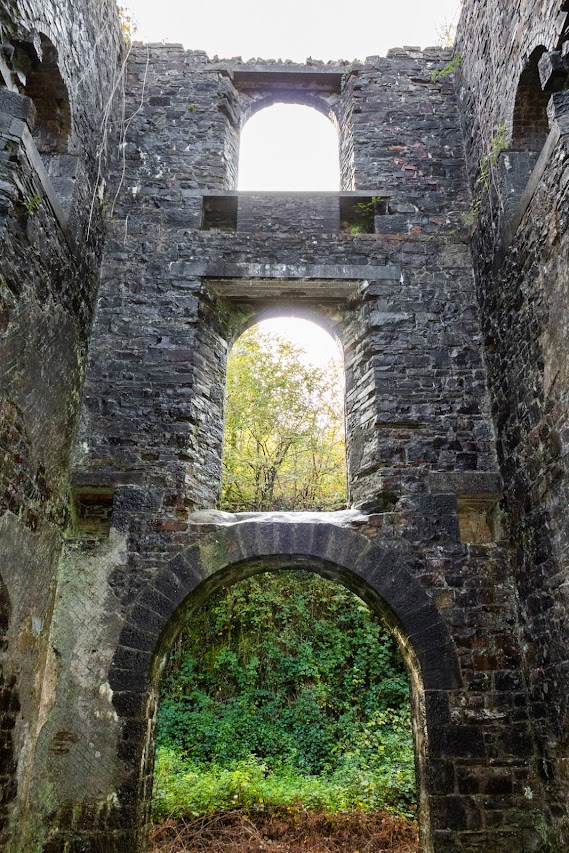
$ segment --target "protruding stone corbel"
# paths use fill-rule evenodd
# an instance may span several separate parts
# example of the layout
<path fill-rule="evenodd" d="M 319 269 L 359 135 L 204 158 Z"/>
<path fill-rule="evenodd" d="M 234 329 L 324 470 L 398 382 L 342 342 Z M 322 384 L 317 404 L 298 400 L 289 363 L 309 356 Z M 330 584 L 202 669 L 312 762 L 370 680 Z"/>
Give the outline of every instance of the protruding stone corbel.
<path fill-rule="evenodd" d="M 547 109 L 548 117 L 551 128 L 557 128 L 558 132 L 565 135 L 569 130 L 569 90 L 554 93 L 549 101 Z"/>
<path fill-rule="evenodd" d="M 541 56 L 538 64 L 538 68 L 542 89 L 547 92 L 557 92 L 567 87 L 569 69 L 569 65 L 566 58 L 562 55 L 562 51 L 558 51 L 546 52 Z"/>
<path fill-rule="evenodd" d="M 26 123 L 30 130 L 34 129 L 36 118 L 36 109 L 32 100 L 28 97 L 19 94 L 6 88 L 0 88 L 0 113 L 3 113 Z"/>

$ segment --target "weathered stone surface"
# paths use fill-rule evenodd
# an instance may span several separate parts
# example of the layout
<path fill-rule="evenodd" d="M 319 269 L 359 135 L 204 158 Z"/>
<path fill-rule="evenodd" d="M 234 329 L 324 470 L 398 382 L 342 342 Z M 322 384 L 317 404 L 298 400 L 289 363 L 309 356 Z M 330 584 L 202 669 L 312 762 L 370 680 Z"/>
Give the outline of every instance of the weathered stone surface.
<path fill-rule="evenodd" d="M 128 124 L 118 160 L 106 161 L 111 97 L 119 67 L 119 33 L 112 2 L 56 0 L 48 12 L 35 0 L 21 0 L 0 14 L 0 33 L 31 82 L 20 92 L 12 73 L 0 93 L 0 460 L 2 710 L 0 843 L 12 852 L 78 850 L 143 851 L 152 773 L 152 714 L 164 659 L 180 627 L 215 589 L 258 571 L 294 567 L 316 571 L 351 588 L 390 623 L 410 664 L 418 738 L 423 844 L 432 853 L 515 853 L 538 848 L 543 835 L 567 847 L 567 569 L 563 561 L 567 548 L 567 208 L 569 126 L 565 82 L 567 8 L 556 0 L 503 5 L 464 0 L 456 97 L 451 73 L 436 74 L 452 59 L 450 51 L 404 48 L 354 64 L 216 61 L 177 45 L 134 46 L 125 78 Z M 338 337 L 344 349 L 350 500 L 359 508 L 335 514 L 229 514 L 218 511 L 227 351 L 240 332 L 267 311 L 312 317 Z M 338 122 L 342 190 L 336 194 L 236 193 L 239 129 L 256 110 L 282 100 L 314 106 Z M 101 257 L 101 213 L 97 196 L 107 182 L 111 201 L 97 312 L 87 349 Z M 56 117 L 36 84 L 40 54 L 52 81 L 43 89 L 70 101 Z M 73 484 L 72 522 L 60 565 L 68 480 Z M 75 435 L 81 377 L 88 353 L 79 432 Z M 364 225 L 353 217 L 372 200 Z"/>
<path fill-rule="evenodd" d="M 532 175 L 519 164 L 518 184 L 527 183 L 524 209 L 512 222 L 512 207 L 503 204 L 499 183 L 490 182 L 489 194 L 472 185 L 480 209 L 472 241 L 501 471 L 504 482 L 505 531 L 514 551 L 509 565 L 520 611 L 524 653 L 522 670 L 530 695 L 529 714 L 542 772 L 538 789 L 530 786 L 533 808 L 541 799 L 547 803 L 541 829 L 554 848 L 564 849 L 569 843 L 566 802 L 569 791 L 566 768 L 568 748 L 569 714 L 567 682 L 569 626 L 567 603 L 567 484 L 569 383 L 567 349 L 569 289 L 567 221 L 569 160 L 568 131 L 563 114 L 568 92 L 549 93 L 562 83 L 559 52 L 566 40 L 567 4 L 545 0 L 532 0 L 520 6 L 505 5 L 497 18 L 482 2 L 465 2 L 459 47 L 463 52 L 459 83 L 469 170 L 474 181 L 499 125 L 505 124 L 507 144 L 511 140 L 517 116 L 524 115 L 528 121 L 548 101 L 547 116 L 539 120 L 548 142 L 534 150 L 541 164 Z M 480 76 L 479 71 L 492 53 L 493 74 Z M 528 69 L 535 68 L 537 84 L 528 86 Z M 495 236 L 510 234 L 504 246 Z M 544 83 L 548 91 L 540 95 L 536 88 Z"/>
<path fill-rule="evenodd" d="M 122 46 L 112 1 L 52 2 L 4 2 L 0 14 L 0 40 L 3 44 L 0 100 L 0 539 L 2 671 L 2 730 L 2 765 L 0 769 L 0 848 L 22 850 L 41 849 L 46 836 L 45 818 L 54 808 L 45 795 L 46 780 L 60 771 L 51 764 L 67 760 L 52 753 L 49 738 L 67 730 L 67 720 L 45 722 L 58 693 L 64 706 L 65 682 L 57 680 L 59 647 L 53 638 L 57 566 L 65 524 L 70 450 L 75 431 L 83 366 L 97 288 L 102 244 L 102 225 L 98 202 L 91 208 L 97 182 L 106 176 L 105 157 L 100 156 L 104 119 L 104 106 L 111 96 Z M 58 199 L 63 187 L 54 188 L 47 174 L 54 159 L 38 148 L 37 127 L 46 128 L 38 90 L 29 89 L 34 74 L 30 65 L 22 77 L 14 73 L 19 62 L 30 63 L 32 55 L 40 68 L 49 66 L 45 79 L 64 80 L 70 98 L 59 106 L 72 118 L 68 155 L 61 155 L 60 170 L 72 159 L 76 169 L 66 177 L 73 183 L 65 217 Z M 33 44 L 43 35 L 58 51 L 40 58 Z M 77 745 L 66 739 L 68 755 L 80 764 Z M 63 784 L 69 794 L 75 785 L 71 773 Z M 90 783 L 93 797 L 101 791 L 94 776 Z M 4 592 L 11 604 L 5 625 Z M 53 103 L 46 123 L 56 118 L 56 107 Z M 89 597 L 88 584 L 82 595 Z"/>

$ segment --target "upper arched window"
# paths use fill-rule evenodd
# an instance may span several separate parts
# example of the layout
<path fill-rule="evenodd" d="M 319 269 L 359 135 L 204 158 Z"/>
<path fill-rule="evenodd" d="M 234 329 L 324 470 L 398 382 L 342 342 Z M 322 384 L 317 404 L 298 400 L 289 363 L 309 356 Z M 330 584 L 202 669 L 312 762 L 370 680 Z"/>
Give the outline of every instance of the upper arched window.
<path fill-rule="evenodd" d="M 340 184 L 338 133 L 330 120 L 314 108 L 293 104 L 279 103 L 261 110 L 253 115 L 246 123 L 241 133 L 239 160 L 239 190 L 312 191 L 338 191 Z"/>
<path fill-rule="evenodd" d="M 512 131 L 512 148 L 533 151 L 540 151 L 549 133 L 549 126 L 547 112 L 547 107 L 550 95 L 542 89 L 538 68 L 538 63 L 546 48 L 541 46 L 533 51 L 520 77 L 515 101 Z"/>

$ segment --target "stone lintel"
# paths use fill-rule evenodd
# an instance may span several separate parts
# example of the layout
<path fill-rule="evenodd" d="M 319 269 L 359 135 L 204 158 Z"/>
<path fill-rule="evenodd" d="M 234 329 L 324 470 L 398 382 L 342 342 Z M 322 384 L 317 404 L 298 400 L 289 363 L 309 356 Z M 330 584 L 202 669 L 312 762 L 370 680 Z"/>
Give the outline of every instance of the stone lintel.
<path fill-rule="evenodd" d="M 234 84 L 239 90 L 244 91 L 251 89 L 257 90 L 261 87 L 269 86 L 273 88 L 292 88 L 305 87 L 310 89 L 311 93 L 325 93 L 332 94 L 339 93 L 341 89 L 342 79 L 351 69 L 346 66 L 335 66 L 277 65 L 233 66 L 231 71 Z"/>
<path fill-rule="evenodd" d="M 277 199 L 286 198 L 325 198 L 336 197 L 340 199 L 349 199 L 366 201 L 373 197 L 384 198 L 390 195 L 388 192 L 379 190 L 367 191 L 358 191 L 290 190 L 229 190 L 223 191 L 190 189 L 185 191 L 185 197 L 212 198 L 220 199 L 225 198 L 256 197 L 267 198 L 275 197 Z"/>
<path fill-rule="evenodd" d="M 434 494 L 450 494 L 475 496 L 490 496 L 495 500 L 499 499 L 503 488 L 500 474 L 496 472 L 489 472 L 459 471 L 457 472 L 431 472 L 428 476 L 428 483 L 429 491 Z"/>
<path fill-rule="evenodd" d="M 202 278 L 215 280 L 230 279 L 269 279 L 290 280 L 301 279 L 305 280 L 354 281 L 394 281 L 399 283 L 401 279 L 401 267 L 393 265 L 376 266 L 368 265 L 320 265 L 241 263 L 228 263 L 220 261 L 206 262 L 181 262 L 173 262 L 170 266 L 171 272 L 181 278 Z"/>
<path fill-rule="evenodd" d="M 309 281 L 302 279 L 259 278 L 254 280 L 246 279 L 208 279 L 207 284 L 208 288 L 215 293 L 229 300 L 244 303 L 266 301 L 293 299 L 295 303 L 308 301 L 312 303 L 346 302 L 358 297 L 361 283 L 357 280 L 350 281 L 330 279 L 321 279 Z"/>

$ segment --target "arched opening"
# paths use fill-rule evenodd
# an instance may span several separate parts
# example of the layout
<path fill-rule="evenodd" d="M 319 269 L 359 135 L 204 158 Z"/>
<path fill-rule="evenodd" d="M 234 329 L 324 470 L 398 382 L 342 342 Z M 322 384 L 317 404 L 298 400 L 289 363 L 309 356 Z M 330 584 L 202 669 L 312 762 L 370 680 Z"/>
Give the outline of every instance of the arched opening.
<path fill-rule="evenodd" d="M 326 579 L 313 571 L 287 569 L 285 562 L 279 571 L 260 572 L 215 593 L 195 611 L 177 637 L 163 677 L 157 729 L 158 757 L 154 783 L 155 850 L 174 830 L 163 820 L 174 813 L 186 818 L 177 827 L 189 849 L 199 849 L 204 817 L 215 815 L 224 829 L 208 841 L 234 851 L 237 846 L 226 838 L 252 828 L 258 838 L 273 831 L 278 820 L 279 843 L 292 842 L 300 831 L 310 835 L 316 822 L 335 821 L 336 832 L 329 830 L 332 843 L 341 843 L 346 830 L 353 834 L 352 844 L 364 846 L 377 835 L 397 835 L 397 845 L 386 844 L 385 851 L 416 850 L 416 793 L 409 681 L 401 654 L 389 628 L 363 601 L 340 584 Z"/>
<path fill-rule="evenodd" d="M 40 34 L 33 40 L 18 43 L 14 61 L 23 85 L 23 93 L 33 101 L 36 111 L 36 120 L 33 134 L 39 152 L 43 155 L 63 154 L 67 152 L 71 129 L 71 113 L 67 88 L 60 73 L 57 50 L 47 36 Z"/>
<path fill-rule="evenodd" d="M 546 50 L 545 46 L 539 46 L 533 51 L 524 68 L 520 77 L 516 94 L 512 126 L 512 145 L 513 149 L 536 152 L 540 152 L 549 132 L 549 126 L 547 110 L 550 94 L 542 89 L 538 67 L 539 60 Z"/>
<path fill-rule="evenodd" d="M 444 725 L 449 713 L 449 696 L 463 685 L 456 650 L 445 622 L 416 577 L 418 555 L 381 546 L 342 523 L 301 518 L 293 522 L 278 516 L 260 521 L 251 518 L 221 523 L 201 522 L 206 525 L 194 541 L 170 560 L 139 596 L 120 637 L 108 680 L 121 729 L 118 752 L 124 759 L 125 780 L 117 792 L 118 824 L 123 827 L 123 850 L 128 853 L 145 849 L 153 776 L 155 720 L 160 681 L 176 638 L 195 612 L 215 592 L 259 572 L 292 569 L 308 570 L 340 583 L 360 597 L 388 625 L 397 640 L 407 666 L 412 693 L 413 725 L 421 834 L 420 853 L 433 853 L 430 819 L 430 800 L 446 793 L 445 780 L 434 775 L 427 785 L 426 728 Z M 469 755 L 470 743 L 454 742 L 453 756 Z M 441 745 L 435 738 L 431 746 L 435 761 Z"/>
<path fill-rule="evenodd" d="M 329 118 L 315 108 L 291 103 L 274 104 L 259 110 L 247 121 L 241 132 L 239 154 L 238 189 L 246 191 L 268 190 L 273 191 L 338 191 L 340 184 L 340 176 L 338 132 Z"/>
<path fill-rule="evenodd" d="M 32 133 L 41 161 L 41 165 L 35 161 L 45 193 L 62 209 L 65 218 L 69 216 L 73 203 L 79 157 L 69 149 L 72 136 L 72 116 L 68 90 L 61 73 L 57 49 L 46 35 L 33 32 L 27 41 L 15 42 L 11 63 L 13 68 L 12 76 L 21 93 L 32 100 L 35 110 Z M 50 180 L 47 184 L 45 174 Z"/>
<path fill-rule="evenodd" d="M 281 317 L 263 321 L 247 329 L 234 344 L 228 357 L 221 509 L 229 511 L 306 511 L 342 509 L 347 503 L 347 485 L 343 361 L 337 344 L 325 330 L 308 320 Z"/>

